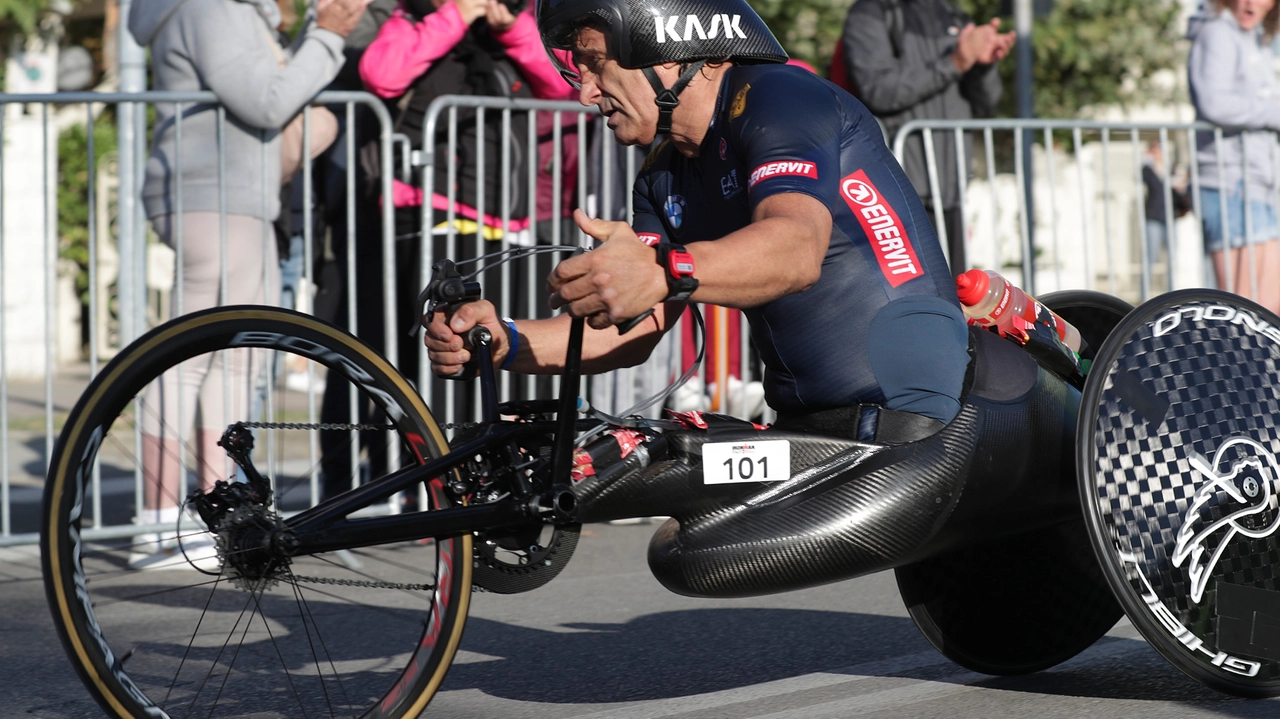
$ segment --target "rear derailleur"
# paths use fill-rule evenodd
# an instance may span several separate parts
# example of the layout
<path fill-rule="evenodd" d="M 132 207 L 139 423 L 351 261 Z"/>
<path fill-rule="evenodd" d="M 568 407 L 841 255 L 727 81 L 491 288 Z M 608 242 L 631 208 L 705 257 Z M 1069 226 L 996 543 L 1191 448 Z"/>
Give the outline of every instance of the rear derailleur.
<path fill-rule="evenodd" d="M 227 428 L 218 443 L 244 474 L 245 482 L 220 480 L 207 492 L 193 491 L 188 499 L 215 538 L 223 574 L 242 588 L 257 591 L 273 586 L 287 572 L 296 541 L 276 512 L 269 507 L 273 496 L 269 481 L 258 472 L 251 459 L 254 442 L 252 432 L 241 422 Z"/>

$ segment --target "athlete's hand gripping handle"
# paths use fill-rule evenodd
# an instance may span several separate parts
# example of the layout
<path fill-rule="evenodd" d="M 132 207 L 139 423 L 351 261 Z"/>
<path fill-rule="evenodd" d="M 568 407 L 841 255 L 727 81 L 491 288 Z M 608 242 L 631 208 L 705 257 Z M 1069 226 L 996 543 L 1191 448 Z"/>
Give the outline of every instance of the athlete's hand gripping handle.
<path fill-rule="evenodd" d="M 435 262 L 432 277 L 417 299 L 425 315 L 429 316 L 441 307 L 450 316 L 463 304 L 481 299 L 481 283 L 463 279 L 452 261 L 446 259 Z M 480 331 L 489 336 L 488 330 L 477 325 L 466 334 L 467 343 L 474 349 L 471 358 L 460 371 L 442 378 L 446 379 L 467 380 L 476 377 L 482 362 L 491 367 L 492 360 L 491 337 L 486 337 L 482 343 Z"/>

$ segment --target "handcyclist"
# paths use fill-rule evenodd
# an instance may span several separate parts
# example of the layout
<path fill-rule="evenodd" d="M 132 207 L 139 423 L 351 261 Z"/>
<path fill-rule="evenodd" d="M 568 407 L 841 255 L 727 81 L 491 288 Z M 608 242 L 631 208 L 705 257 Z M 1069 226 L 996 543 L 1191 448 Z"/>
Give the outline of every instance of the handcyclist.
<path fill-rule="evenodd" d="M 650 153 L 636 181 L 632 223 L 603 221 L 575 212 L 575 222 L 600 246 L 559 263 L 549 276 L 550 303 L 588 321 L 581 360 L 584 372 L 600 372 L 641 363 L 678 318 L 686 301 L 697 301 L 744 309 L 766 368 L 766 400 L 779 414 L 778 425 L 881 441 L 908 441 L 930 435 L 957 415 L 968 357 L 968 336 L 944 256 L 922 203 L 886 146 L 873 115 L 850 94 L 802 69 L 783 65 L 788 56 L 746 0 L 636 3 L 632 0 L 539 0 L 538 25 L 544 43 L 567 81 L 580 88 L 580 102 L 598 107 L 622 145 L 649 145 L 660 134 L 667 138 Z M 461 336 L 478 322 L 495 334 L 494 365 L 523 373 L 558 373 L 564 364 L 570 317 L 515 321 L 498 316 L 492 304 L 482 301 L 425 317 L 427 349 L 436 374 L 454 374 L 471 356 Z M 625 335 L 613 326 L 653 308 L 655 313 Z"/>

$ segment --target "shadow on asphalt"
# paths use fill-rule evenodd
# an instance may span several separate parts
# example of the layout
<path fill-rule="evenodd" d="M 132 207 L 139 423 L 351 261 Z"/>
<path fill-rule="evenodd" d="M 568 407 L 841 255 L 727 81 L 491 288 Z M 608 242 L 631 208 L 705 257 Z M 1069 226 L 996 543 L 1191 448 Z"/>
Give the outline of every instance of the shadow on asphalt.
<path fill-rule="evenodd" d="M 501 659 L 454 665 L 443 689 L 474 688 L 491 695 L 514 700 L 572 704 L 653 700 L 693 695 L 748 686 L 926 651 L 930 648 L 909 619 L 875 615 L 802 610 L 717 608 L 651 614 L 623 624 L 569 624 L 555 632 L 510 625 L 474 616 L 468 623 L 461 648 Z M 1139 640 L 1108 638 L 1102 642 L 1127 644 L 1099 659 L 1077 662 L 1036 674 L 1016 677 L 991 677 L 971 684 L 991 689 L 1051 695 L 1142 701 L 1189 702 L 1230 716 L 1238 709 L 1256 717 L 1257 704 L 1218 693 L 1181 674 Z M 884 675 L 947 682 L 937 664 Z M 959 669 L 938 655 L 946 675 Z"/>
<path fill-rule="evenodd" d="M 461 648 L 504 659 L 455 665 L 446 680 L 445 689 L 474 688 L 496 696 L 523 701 L 550 701 L 560 703 L 592 703 L 647 700 L 691 695 L 741 687 L 891 657 L 907 648 L 914 653 L 929 647 L 909 619 L 852 613 L 746 608 L 719 608 L 650 614 L 622 624 L 567 624 L 571 632 L 531 629 L 474 617 L 468 621 Z"/>

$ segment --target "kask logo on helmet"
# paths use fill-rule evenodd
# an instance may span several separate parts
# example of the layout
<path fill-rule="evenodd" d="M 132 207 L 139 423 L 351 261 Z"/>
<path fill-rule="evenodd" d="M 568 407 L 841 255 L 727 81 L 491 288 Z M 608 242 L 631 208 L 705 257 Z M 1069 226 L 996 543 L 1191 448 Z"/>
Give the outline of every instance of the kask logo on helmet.
<path fill-rule="evenodd" d="M 714 14 L 709 23 L 709 29 L 697 15 L 689 14 L 685 15 L 654 16 L 656 38 L 658 43 L 690 41 L 695 37 L 702 40 L 715 39 L 722 36 L 726 39 L 746 39 L 747 35 L 739 26 L 742 15 Z M 677 28 L 683 18 L 683 34 Z"/>

